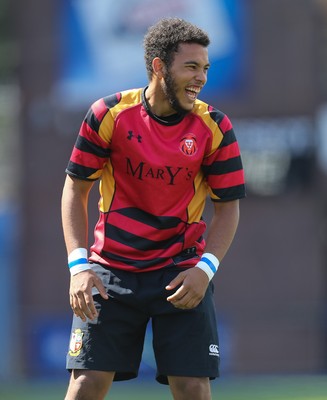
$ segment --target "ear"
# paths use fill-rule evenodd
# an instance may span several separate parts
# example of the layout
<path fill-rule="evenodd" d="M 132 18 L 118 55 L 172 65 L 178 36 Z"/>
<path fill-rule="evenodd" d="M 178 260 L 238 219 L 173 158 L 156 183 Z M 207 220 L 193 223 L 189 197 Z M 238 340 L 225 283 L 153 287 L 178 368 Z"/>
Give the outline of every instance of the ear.
<path fill-rule="evenodd" d="M 164 69 L 163 61 L 158 57 L 157 57 L 153 59 L 152 64 L 153 72 L 160 80 L 163 76 L 163 67 Z"/>

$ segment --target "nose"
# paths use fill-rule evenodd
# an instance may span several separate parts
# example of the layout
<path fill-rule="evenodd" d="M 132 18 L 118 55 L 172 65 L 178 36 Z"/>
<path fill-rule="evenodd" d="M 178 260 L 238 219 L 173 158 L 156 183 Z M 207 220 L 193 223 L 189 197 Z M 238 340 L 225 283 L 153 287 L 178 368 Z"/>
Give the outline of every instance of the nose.
<path fill-rule="evenodd" d="M 197 82 L 202 84 L 203 86 L 206 83 L 207 79 L 207 71 L 205 70 L 200 70 L 197 72 L 196 79 Z"/>

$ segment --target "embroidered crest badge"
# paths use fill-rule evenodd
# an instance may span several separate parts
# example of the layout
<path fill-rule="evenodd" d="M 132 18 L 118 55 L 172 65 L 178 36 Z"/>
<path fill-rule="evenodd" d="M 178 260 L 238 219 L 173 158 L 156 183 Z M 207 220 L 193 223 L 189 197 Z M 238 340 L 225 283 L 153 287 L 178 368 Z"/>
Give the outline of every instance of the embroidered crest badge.
<path fill-rule="evenodd" d="M 180 150 L 186 155 L 193 155 L 196 153 L 197 149 L 197 144 L 195 136 L 191 134 L 186 134 L 182 139 L 180 143 Z"/>
<path fill-rule="evenodd" d="M 74 357 L 79 355 L 83 344 L 82 340 L 83 336 L 83 333 L 81 329 L 74 329 L 76 330 L 72 333 L 70 342 L 69 351 L 69 355 Z"/>

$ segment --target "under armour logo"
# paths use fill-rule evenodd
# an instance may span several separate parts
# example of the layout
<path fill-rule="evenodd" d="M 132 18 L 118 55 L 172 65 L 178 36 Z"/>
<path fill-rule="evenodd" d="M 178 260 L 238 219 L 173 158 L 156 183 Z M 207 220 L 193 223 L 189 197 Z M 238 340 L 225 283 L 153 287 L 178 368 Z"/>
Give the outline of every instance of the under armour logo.
<path fill-rule="evenodd" d="M 143 142 L 142 141 L 142 136 L 138 134 L 139 135 L 134 135 L 133 131 L 128 131 L 128 134 L 127 139 L 130 140 L 133 138 L 136 138 L 139 143 Z"/>

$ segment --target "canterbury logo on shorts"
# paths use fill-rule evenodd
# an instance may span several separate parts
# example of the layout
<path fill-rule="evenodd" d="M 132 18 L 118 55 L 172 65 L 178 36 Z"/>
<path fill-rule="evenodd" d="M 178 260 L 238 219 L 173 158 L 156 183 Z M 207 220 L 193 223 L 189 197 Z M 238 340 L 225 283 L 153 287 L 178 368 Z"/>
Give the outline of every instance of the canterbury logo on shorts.
<path fill-rule="evenodd" d="M 219 356 L 219 346 L 216 344 L 210 344 L 209 347 L 209 355 L 216 356 L 220 357 Z"/>

